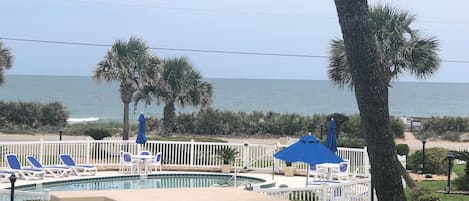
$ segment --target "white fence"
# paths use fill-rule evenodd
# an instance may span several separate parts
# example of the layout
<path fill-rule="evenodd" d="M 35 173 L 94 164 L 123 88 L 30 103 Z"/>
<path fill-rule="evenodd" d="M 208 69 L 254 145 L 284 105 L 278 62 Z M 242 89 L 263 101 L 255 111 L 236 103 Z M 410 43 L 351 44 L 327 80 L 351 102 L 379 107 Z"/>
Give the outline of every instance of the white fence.
<path fill-rule="evenodd" d="M 39 141 L 17 142 L 0 142 L 0 151 L 2 155 L 12 153 L 16 154 L 20 160 L 21 164 L 27 166 L 29 165 L 25 159 L 27 155 L 35 155 L 43 164 L 48 165 L 60 164 L 58 156 L 61 152 L 69 154 L 79 163 L 93 164 L 98 167 L 118 167 L 119 163 L 119 154 L 122 149 L 135 154 L 141 150 L 147 150 L 153 153 L 162 152 L 163 165 L 177 167 L 218 167 L 222 162 L 216 155 L 217 150 L 228 147 L 236 149 L 239 153 L 235 164 L 239 168 L 243 168 L 253 170 L 262 170 L 271 171 L 274 169 L 278 171 L 285 166 L 284 162 L 273 158 L 273 154 L 280 149 L 281 145 L 272 145 L 241 143 L 215 143 L 201 142 L 149 141 L 144 145 L 138 145 L 133 141 L 111 140 L 83 140 L 79 141 Z M 339 147 L 337 152 L 340 157 L 350 160 L 351 170 L 359 169 L 358 176 L 365 176 L 368 172 L 369 166 L 366 149 L 346 148 Z M 294 163 L 293 165 L 297 167 L 298 172 L 306 171 L 306 165 L 302 163 Z M 0 157 L 0 167 L 6 167 L 7 165 L 3 157 Z"/>
<path fill-rule="evenodd" d="M 33 155 L 39 159 L 45 165 L 55 165 L 61 163 L 58 157 L 60 153 L 65 153 L 69 154 L 80 164 L 91 164 L 101 168 L 118 168 L 120 161 L 120 151 L 125 150 L 133 153 L 137 153 L 142 150 L 147 150 L 153 153 L 162 152 L 162 162 L 165 167 L 188 167 L 217 168 L 223 163 L 216 155 L 217 150 L 229 147 L 236 149 L 239 153 L 235 165 L 239 168 L 244 168 L 252 170 L 279 171 L 285 166 L 285 162 L 273 158 L 273 154 L 277 152 L 283 145 L 272 145 L 241 143 L 227 143 L 189 142 L 149 141 L 144 145 L 138 145 L 133 141 L 111 140 L 92 140 L 91 139 L 78 141 L 42 141 L 14 142 L 0 142 L 0 167 L 7 168 L 7 164 L 3 155 L 13 153 L 17 155 L 20 161 L 23 166 L 29 166 L 26 160 L 26 156 Z M 359 169 L 358 176 L 366 176 L 368 173 L 369 166 L 366 148 L 362 149 L 339 147 L 337 154 L 343 158 L 350 160 L 351 170 Z M 344 195 L 354 188 L 365 187 L 369 184 L 357 183 L 356 187 L 352 187 L 340 186 L 334 189 L 330 186 L 323 186 L 316 188 L 309 189 L 311 194 L 314 189 L 314 195 L 321 198 L 332 195 L 331 192 L 335 192 L 335 196 L 340 190 L 340 195 Z M 15 191 L 16 195 L 30 199 L 43 199 L 47 200 L 48 193 L 33 193 L 29 192 Z M 306 173 L 306 165 L 303 163 L 293 163 L 297 168 L 297 172 L 302 172 Z M 289 189 L 290 194 L 296 198 L 303 196 L 300 191 L 292 191 Z M 2 199 L 10 194 L 3 190 L 0 193 Z M 274 194 L 282 194 L 276 190 Z M 361 198 L 353 200 L 363 200 Z"/>
<path fill-rule="evenodd" d="M 354 181 L 340 184 L 328 185 L 325 184 L 316 186 L 301 188 L 294 188 L 262 189 L 256 189 L 255 191 L 263 194 L 279 198 L 285 200 L 293 200 L 316 201 L 369 201 L 370 183 L 370 179 L 363 179 Z"/>

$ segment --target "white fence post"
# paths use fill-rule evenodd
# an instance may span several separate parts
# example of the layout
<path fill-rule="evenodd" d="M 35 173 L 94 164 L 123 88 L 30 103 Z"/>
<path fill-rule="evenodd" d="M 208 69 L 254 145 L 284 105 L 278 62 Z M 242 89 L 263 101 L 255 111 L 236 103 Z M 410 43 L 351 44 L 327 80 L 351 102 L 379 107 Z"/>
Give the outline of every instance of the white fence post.
<path fill-rule="evenodd" d="M 243 163 L 243 168 L 247 169 L 249 164 L 249 144 L 246 140 L 243 145 L 243 159 L 242 157 Z"/>
<path fill-rule="evenodd" d="M 40 140 L 40 143 L 39 156 L 38 155 L 40 162 L 44 162 L 44 154 L 43 156 L 44 152 L 43 154 L 44 150 L 44 145 L 42 137 Z"/>
<path fill-rule="evenodd" d="M 365 177 L 369 177 L 370 175 L 368 174 L 370 174 L 369 170 L 370 170 L 369 164 L 368 151 L 366 145 L 364 148 L 363 157 L 364 161 Z"/>
<path fill-rule="evenodd" d="M 191 139 L 190 144 L 190 166 L 193 166 L 194 164 L 194 154 L 195 156 L 194 149 L 195 145 L 194 143 L 194 139 Z"/>
<path fill-rule="evenodd" d="M 91 142 L 89 138 L 87 138 L 86 151 L 86 164 L 90 164 L 90 157 L 91 149 L 90 151 L 91 146 Z"/>

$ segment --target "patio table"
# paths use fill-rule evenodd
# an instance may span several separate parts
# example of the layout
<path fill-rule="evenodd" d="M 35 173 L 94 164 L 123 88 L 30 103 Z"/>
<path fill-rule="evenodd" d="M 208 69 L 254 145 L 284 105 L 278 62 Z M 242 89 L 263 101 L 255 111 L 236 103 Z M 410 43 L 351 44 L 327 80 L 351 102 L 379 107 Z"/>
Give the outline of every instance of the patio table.
<path fill-rule="evenodd" d="M 153 158 L 153 156 L 151 155 L 132 155 L 132 158 L 137 160 L 137 171 L 139 174 L 141 169 L 140 164 L 143 163 L 145 171 L 145 173 L 148 173 L 148 167 L 151 162 Z"/>
<path fill-rule="evenodd" d="M 323 168 L 329 170 L 327 171 L 328 175 L 328 180 L 332 180 L 332 172 L 335 170 L 337 170 L 338 173 L 340 167 L 339 163 L 322 163 L 320 164 L 316 164 L 317 168 Z"/>

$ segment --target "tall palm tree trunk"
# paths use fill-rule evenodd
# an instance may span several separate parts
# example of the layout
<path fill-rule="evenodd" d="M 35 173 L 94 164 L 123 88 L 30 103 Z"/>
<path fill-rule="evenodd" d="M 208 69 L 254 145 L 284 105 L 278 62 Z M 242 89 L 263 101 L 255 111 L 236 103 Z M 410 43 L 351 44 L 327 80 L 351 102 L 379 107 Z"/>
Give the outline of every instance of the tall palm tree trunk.
<path fill-rule="evenodd" d="M 169 102 L 165 104 L 164 109 L 163 126 L 165 134 L 167 135 L 173 132 L 173 131 L 175 124 L 176 113 L 175 112 L 175 103 L 173 102 Z"/>
<path fill-rule="evenodd" d="M 132 99 L 133 95 L 136 90 L 133 86 L 132 84 L 126 83 L 121 83 L 120 86 L 121 99 L 124 105 L 123 124 L 123 140 L 128 140 L 129 138 L 129 105 L 132 101 Z"/>
<path fill-rule="evenodd" d="M 123 140 L 128 140 L 129 138 L 129 104 L 128 102 L 124 102 L 124 106 L 123 123 Z"/>
<path fill-rule="evenodd" d="M 370 158 L 372 181 L 377 193 L 378 200 L 383 201 L 401 201 L 406 200 L 401 180 L 399 164 L 396 153 L 393 136 L 390 132 L 390 125 L 388 103 L 388 87 L 384 69 L 371 28 L 371 21 L 369 13 L 368 5 L 366 0 L 335 0 L 337 11 L 345 45 L 348 62 L 350 66 L 354 86 L 355 94 L 361 118 L 361 131 L 365 134 L 368 146 L 368 154 Z"/>

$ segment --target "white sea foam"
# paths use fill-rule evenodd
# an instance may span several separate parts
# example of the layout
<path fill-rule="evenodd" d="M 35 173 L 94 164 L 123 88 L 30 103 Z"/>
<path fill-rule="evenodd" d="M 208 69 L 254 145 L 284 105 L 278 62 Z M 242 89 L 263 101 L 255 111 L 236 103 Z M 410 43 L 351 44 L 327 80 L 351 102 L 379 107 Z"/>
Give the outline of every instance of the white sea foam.
<path fill-rule="evenodd" d="M 97 121 L 100 119 L 95 117 L 90 117 L 88 118 L 71 118 L 67 119 L 67 122 L 72 124 L 75 123 L 90 122 Z"/>

